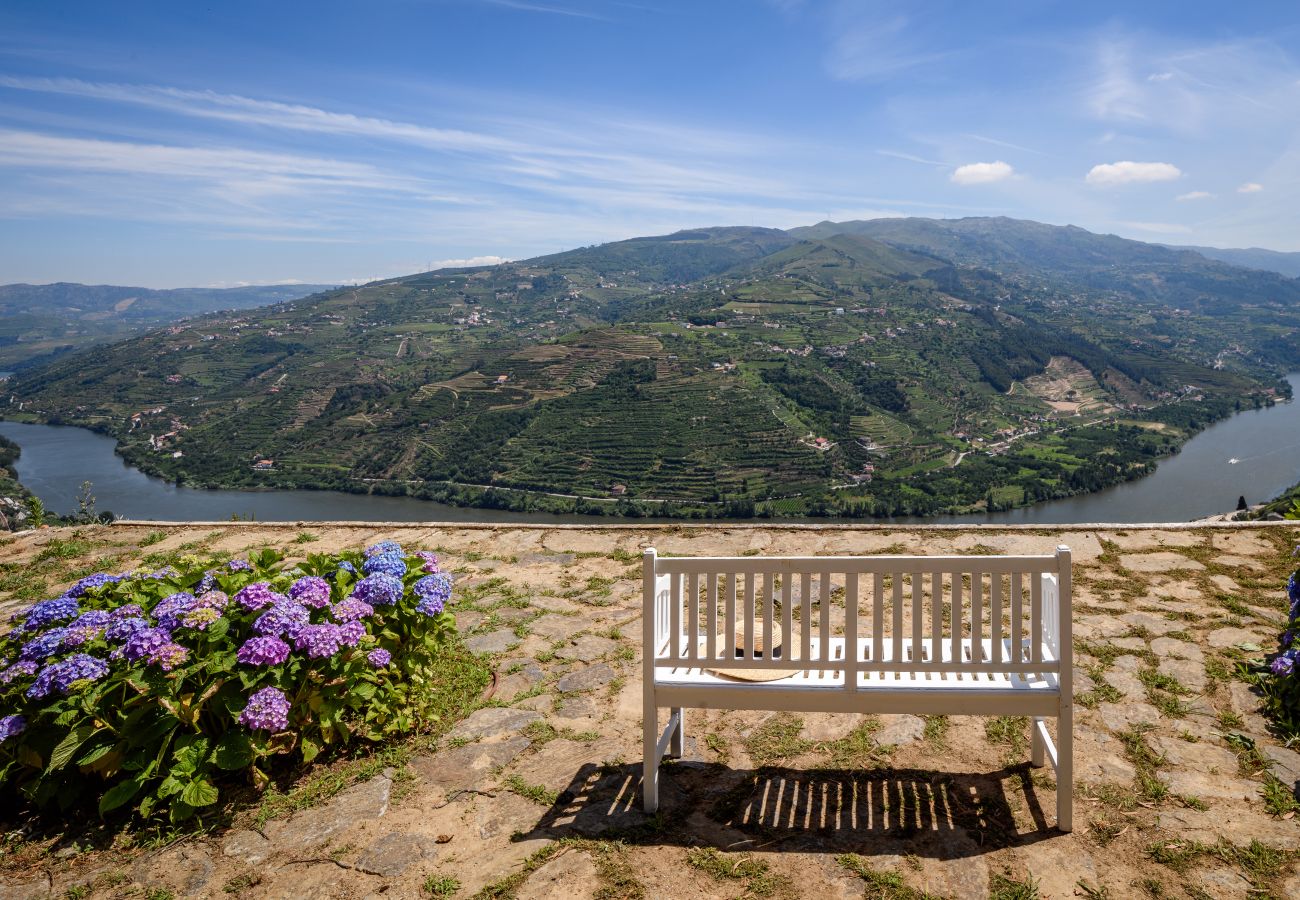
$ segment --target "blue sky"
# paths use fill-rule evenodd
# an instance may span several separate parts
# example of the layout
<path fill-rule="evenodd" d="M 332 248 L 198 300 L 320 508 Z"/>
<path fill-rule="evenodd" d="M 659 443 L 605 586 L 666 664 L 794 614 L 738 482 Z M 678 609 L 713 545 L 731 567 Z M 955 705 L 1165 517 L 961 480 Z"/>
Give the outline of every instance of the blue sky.
<path fill-rule="evenodd" d="M 61 280 L 168 286 L 300 281 L 338 282 L 408 273 L 450 261 L 519 258 L 592 243 L 710 224 L 799 225 L 830 217 L 1008 215 L 1165 242 L 1300 250 L 1300 19 L 1294 3 L 866 2 L 862 0 L 391 0 L 205 4 L 20 0 L 0 6 L 0 282 Z"/>

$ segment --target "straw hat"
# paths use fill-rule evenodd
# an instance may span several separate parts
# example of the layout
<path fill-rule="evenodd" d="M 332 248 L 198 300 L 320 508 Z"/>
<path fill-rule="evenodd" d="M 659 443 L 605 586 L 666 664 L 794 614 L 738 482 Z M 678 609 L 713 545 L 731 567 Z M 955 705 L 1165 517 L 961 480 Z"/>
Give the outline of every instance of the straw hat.
<path fill-rule="evenodd" d="M 710 666 L 705 669 L 712 674 L 737 680 L 753 682 L 764 682 L 778 680 L 796 675 L 802 669 L 754 669 L 728 668 L 721 666 Z M 785 657 L 783 631 L 779 623 L 772 622 L 771 642 L 773 646 L 770 658 L 779 659 Z M 753 659 L 768 659 L 762 628 L 758 627 L 753 637 Z M 733 635 L 736 659 L 744 659 L 745 636 L 743 628 L 738 628 Z"/>

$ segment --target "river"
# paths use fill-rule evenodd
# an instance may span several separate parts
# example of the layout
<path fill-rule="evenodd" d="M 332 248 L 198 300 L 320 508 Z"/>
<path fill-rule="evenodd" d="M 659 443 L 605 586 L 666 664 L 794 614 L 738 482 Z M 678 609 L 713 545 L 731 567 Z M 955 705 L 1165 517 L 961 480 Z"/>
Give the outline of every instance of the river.
<path fill-rule="evenodd" d="M 16 466 L 21 481 L 57 513 L 72 512 L 81 482 L 91 481 L 98 508 L 126 518 L 171 521 L 230 519 L 233 515 L 265 521 L 406 521 L 568 523 L 609 523 L 620 521 L 609 517 L 519 513 L 458 507 L 404 497 L 382 497 L 323 491 L 263 491 L 206 490 L 174 485 L 131 468 L 114 452 L 115 440 L 84 429 L 0 421 L 0 433 L 24 448 Z M 901 523 L 1066 524 L 1096 522 L 1171 522 L 1186 521 L 1233 510 L 1240 495 L 1252 503 L 1266 501 L 1300 480 L 1300 402 L 1241 412 L 1208 428 L 1187 442 L 1180 453 L 1161 461 L 1152 475 L 1092 494 L 992 514 L 895 520 Z M 1287 377 L 1296 396 L 1300 398 L 1300 373 Z"/>

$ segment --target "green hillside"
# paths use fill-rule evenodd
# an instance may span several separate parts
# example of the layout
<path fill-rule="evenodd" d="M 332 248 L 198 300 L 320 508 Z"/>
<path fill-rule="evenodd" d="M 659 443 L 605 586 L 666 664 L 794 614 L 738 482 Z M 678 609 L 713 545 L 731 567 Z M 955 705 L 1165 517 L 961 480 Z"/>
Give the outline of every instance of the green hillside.
<path fill-rule="evenodd" d="M 710 228 L 612 243 L 498 266 L 421 273 L 250 311 L 206 315 L 118 344 L 90 349 L 23 373 L 12 381 L 7 416 L 87 425 L 117 436 L 124 457 L 148 471 L 199 485 L 327 488 L 413 495 L 484 506 L 664 515 L 888 515 L 999 508 L 1091 490 L 1141 475 L 1198 429 L 1244 405 L 1266 403 L 1286 388 L 1279 367 L 1300 363 L 1300 293 L 1287 279 L 1137 242 L 1011 219 L 826 223 L 806 229 Z"/>
<path fill-rule="evenodd" d="M 0 371 L 19 369 L 94 344 L 116 340 L 193 315 L 216 311 L 245 309 L 294 299 L 329 288 L 323 285 L 265 285 L 223 289 L 193 288 L 156 290 L 134 287 L 58 283 L 41 285 L 18 284 L 0 285 Z"/>

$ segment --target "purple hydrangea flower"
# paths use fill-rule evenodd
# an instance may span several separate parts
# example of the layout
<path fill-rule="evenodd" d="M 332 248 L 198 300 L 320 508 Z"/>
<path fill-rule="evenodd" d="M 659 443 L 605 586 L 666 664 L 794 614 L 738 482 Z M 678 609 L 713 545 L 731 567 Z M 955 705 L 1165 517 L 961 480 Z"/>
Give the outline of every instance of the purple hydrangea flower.
<path fill-rule="evenodd" d="M 104 628 L 114 619 L 110 612 L 102 610 L 91 610 L 84 613 L 71 623 L 71 627 L 87 627 Z"/>
<path fill-rule="evenodd" d="M 331 623 L 325 623 L 314 625 L 303 625 L 293 637 L 295 646 L 299 651 L 305 651 L 309 658 L 323 658 L 336 654 L 343 644 L 343 636 L 339 626 Z"/>
<path fill-rule="evenodd" d="M 310 622 L 310 612 L 306 607 L 286 599 L 277 603 L 255 621 L 253 629 L 257 634 L 265 636 L 279 636 L 286 635 L 292 639 L 301 628 Z"/>
<path fill-rule="evenodd" d="M 122 576 L 113 575 L 106 573 L 96 573 L 81 579 L 65 592 L 65 597 L 80 598 L 90 591 L 108 584 L 116 583 L 122 580 Z"/>
<path fill-rule="evenodd" d="M 330 584 L 322 578 L 314 576 L 307 576 L 296 580 L 287 593 L 290 599 L 309 607 L 322 608 L 330 603 Z"/>
<path fill-rule="evenodd" d="M 112 617 L 110 613 L 100 610 L 91 610 L 81 615 L 65 629 L 64 646 L 69 647 L 79 646 L 97 638 L 102 634 L 106 626 L 112 622 Z"/>
<path fill-rule="evenodd" d="M 1288 598 L 1294 604 L 1300 603 L 1300 578 L 1297 578 L 1297 573 L 1292 573 L 1288 580 L 1287 586 Z"/>
<path fill-rule="evenodd" d="M 385 540 L 366 548 L 365 553 L 366 557 L 372 557 L 387 554 L 392 554 L 401 555 L 402 549 L 398 542 L 390 540 Z"/>
<path fill-rule="evenodd" d="M 385 574 L 400 578 L 406 574 L 407 566 L 403 558 L 396 554 L 385 553 L 369 557 L 363 564 L 362 570 L 365 575 L 371 575 L 379 573 Z"/>
<path fill-rule="evenodd" d="M 141 607 L 136 604 L 128 604 L 111 611 L 110 616 L 115 620 L 119 620 L 131 617 L 143 617 L 144 613 Z"/>
<path fill-rule="evenodd" d="M 367 655 L 368 662 L 375 668 L 382 668 L 388 666 L 391 661 L 391 655 L 389 651 L 380 648 L 371 651 Z"/>
<path fill-rule="evenodd" d="M 41 699 L 54 690 L 66 695 L 75 683 L 96 680 L 107 674 L 109 670 L 108 664 L 102 660 L 88 654 L 80 653 L 51 664 L 42 669 L 33 683 L 24 694 L 30 699 Z"/>
<path fill-rule="evenodd" d="M 186 592 L 179 592 L 170 595 L 159 602 L 153 609 L 153 615 L 159 626 L 170 631 L 179 626 L 182 616 L 197 606 L 197 599 L 193 594 Z"/>
<path fill-rule="evenodd" d="M 199 595 L 205 594 L 218 588 L 214 570 L 207 570 L 204 574 L 195 589 L 195 593 Z"/>
<path fill-rule="evenodd" d="M 121 655 L 129 662 L 134 662 L 151 656 L 155 651 L 171 642 L 171 635 L 169 631 L 163 628 L 150 628 L 146 627 L 135 631 L 126 641 L 121 650 Z"/>
<path fill-rule="evenodd" d="M 289 702 L 283 691 L 273 687 L 265 687 L 253 694 L 239 717 L 240 723 L 249 729 L 276 732 L 285 730 L 288 726 Z"/>
<path fill-rule="evenodd" d="M 16 678 L 21 677 L 28 677 L 33 675 L 38 671 L 39 667 L 38 663 L 31 661 L 20 661 L 0 672 L 0 683 L 8 684 Z"/>
<path fill-rule="evenodd" d="M 277 665 L 284 662 L 290 652 L 290 646 L 278 637 L 269 636 L 251 638 L 242 645 L 236 654 L 239 662 L 248 665 Z"/>
<path fill-rule="evenodd" d="M 374 607 L 395 605 L 400 599 L 403 592 L 403 586 L 401 580 L 391 575 L 380 573 L 367 576 L 356 583 L 350 596 Z"/>
<path fill-rule="evenodd" d="M 34 638 L 22 646 L 20 650 L 20 660 L 41 662 L 63 649 L 63 644 L 69 630 L 64 627 L 58 627 L 50 630 Z"/>
<path fill-rule="evenodd" d="M 413 591 L 421 598 L 417 605 L 417 610 L 426 615 L 432 616 L 442 612 L 451 595 L 452 580 L 451 576 L 445 573 L 438 573 L 423 577 L 414 584 Z"/>
<path fill-rule="evenodd" d="M 374 610 L 372 606 L 354 597 L 350 597 L 334 605 L 331 609 L 331 614 L 334 619 L 341 623 L 354 621 L 368 617 L 373 614 Z"/>
<path fill-rule="evenodd" d="M 188 649 L 182 645 L 174 642 L 167 642 L 151 652 L 148 658 L 149 663 L 157 665 L 165 671 L 169 672 L 185 662 L 189 655 Z"/>
<path fill-rule="evenodd" d="M 24 716 L 20 715 L 7 715 L 0 719 L 0 744 L 24 731 L 26 727 L 26 720 Z"/>
<path fill-rule="evenodd" d="M 1292 674 L 1295 670 L 1295 651 L 1288 651 L 1274 659 L 1270 667 L 1272 674 L 1279 676 L 1284 676 Z"/>
<path fill-rule="evenodd" d="M 27 610 L 26 617 L 19 630 L 24 631 L 31 631 L 43 628 L 53 623 L 75 618 L 81 613 L 76 598 L 66 597 L 61 597 L 52 600 L 48 600 L 37 603 Z"/>
<path fill-rule="evenodd" d="M 434 574 L 440 572 L 439 560 L 436 554 L 428 551 L 419 551 L 414 554 L 423 561 L 422 570 L 425 574 Z"/>
<path fill-rule="evenodd" d="M 144 579 L 157 580 L 164 580 L 179 576 L 179 571 L 174 567 L 169 565 L 158 570 L 139 576 Z"/>
<path fill-rule="evenodd" d="M 339 626 L 340 641 L 344 646 L 353 647 L 357 646 L 367 633 L 364 624 L 354 620 L 343 624 Z"/>
<path fill-rule="evenodd" d="M 233 560 L 228 563 L 228 568 L 231 572 L 248 571 L 253 571 L 253 566 L 247 560 Z"/>
<path fill-rule="evenodd" d="M 283 595 L 274 591 L 267 582 L 255 582 L 244 587 L 234 595 L 234 601 L 249 610 L 256 610 L 280 602 L 285 599 Z"/>
<path fill-rule="evenodd" d="M 136 615 L 114 620 L 105 630 L 105 637 L 107 641 L 114 643 L 124 642 L 141 630 L 149 628 L 149 622 L 142 616 Z"/>

